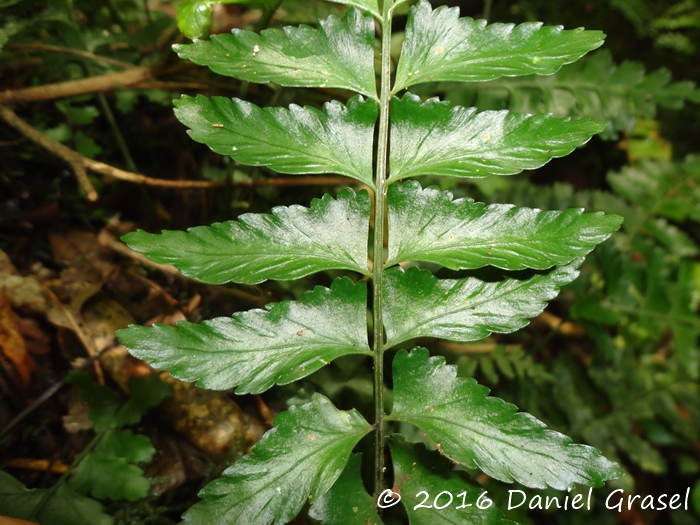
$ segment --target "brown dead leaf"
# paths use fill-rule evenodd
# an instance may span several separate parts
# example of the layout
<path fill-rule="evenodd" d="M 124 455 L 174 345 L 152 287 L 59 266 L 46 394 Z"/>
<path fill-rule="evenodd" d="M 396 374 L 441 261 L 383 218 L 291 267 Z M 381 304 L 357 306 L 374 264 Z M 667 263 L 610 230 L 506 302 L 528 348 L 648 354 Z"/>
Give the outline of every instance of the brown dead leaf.
<path fill-rule="evenodd" d="M 80 280 L 95 283 L 103 281 L 116 269 L 111 256 L 111 252 L 99 243 L 95 234 L 83 231 L 72 231 L 63 233 L 53 233 L 49 235 L 49 239 L 55 260 L 58 264 L 80 272 Z"/>
<path fill-rule="evenodd" d="M 126 327 L 134 322 L 134 320 L 130 313 L 118 302 L 108 296 L 107 294 L 101 292 L 91 298 L 84 304 L 81 315 L 93 339 L 97 353 L 109 347 L 114 346 L 116 342 L 115 331 Z"/>
<path fill-rule="evenodd" d="M 78 312 L 86 301 L 102 289 L 103 284 L 119 271 L 111 256 L 111 251 L 100 244 L 95 234 L 81 231 L 72 231 L 63 233 L 52 233 L 49 237 L 55 261 L 66 268 L 61 273 L 59 279 L 47 283 L 60 299 L 65 303 L 70 304 L 73 311 Z"/>
<path fill-rule="evenodd" d="M 21 387 L 25 388 L 29 383 L 32 373 L 37 367 L 36 363 L 27 351 L 24 339 L 21 334 L 18 326 L 8 298 L 5 294 L 0 293 L 0 349 L 5 357 L 11 362 L 19 377 Z"/>
<path fill-rule="evenodd" d="M 171 296 L 157 283 L 141 276 L 121 271 L 115 278 L 105 285 L 104 289 L 109 292 L 111 296 L 126 308 L 131 314 L 137 323 L 144 323 L 160 314 L 171 312 L 177 308 L 178 302 Z"/>
<path fill-rule="evenodd" d="M 19 328 L 20 332 L 24 339 L 29 352 L 35 355 L 48 355 L 51 351 L 51 336 L 41 328 L 39 324 L 34 318 L 17 316 L 16 321 Z"/>
<path fill-rule="evenodd" d="M 69 406 L 68 414 L 62 416 L 63 425 L 66 431 L 70 433 L 76 433 L 83 430 L 88 430 L 93 427 L 93 423 L 89 416 L 89 407 L 87 403 L 78 396 L 74 396 Z"/>
<path fill-rule="evenodd" d="M 56 326 L 72 329 L 72 324 L 67 316 L 64 308 L 51 292 L 40 283 L 34 279 L 10 273 L 0 273 L 0 289 L 8 298 L 13 308 L 21 312 L 46 318 L 50 322 Z"/>

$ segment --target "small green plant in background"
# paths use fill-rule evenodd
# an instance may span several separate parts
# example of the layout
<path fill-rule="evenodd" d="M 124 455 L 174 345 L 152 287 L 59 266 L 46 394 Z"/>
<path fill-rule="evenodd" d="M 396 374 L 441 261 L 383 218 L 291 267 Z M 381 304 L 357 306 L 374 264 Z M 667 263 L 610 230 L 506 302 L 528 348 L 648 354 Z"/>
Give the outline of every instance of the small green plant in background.
<path fill-rule="evenodd" d="M 132 354 L 201 387 L 256 394 L 307 377 L 339 357 L 351 355 L 365 356 L 372 369 L 374 414 L 340 410 L 321 393 L 279 415 L 272 428 L 252 450 L 201 491 L 202 501 L 185 513 L 186 523 L 231 523 L 264 524 L 289 522 L 309 503 L 309 515 L 325 523 L 381 523 L 376 504 L 389 505 L 398 493 L 412 524 L 433 523 L 439 518 L 454 522 L 506 523 L 481 487 L 450 468 L 452 463 L 478 469 L 497 480 L 538 488 L 570 489 L 577 485 L 598 486 L 621 475 L 621 469 L 592 447 L 577 444 L 512 405 L 488 395 L 487 388 L 459 375 L 444 359 L 410 343 L 415 339 L 435 338 L 465 342 L 520 329 L 577 276 L 583 257 L 620 227 L 621 217 L 577 210 L 547 211 L 501 204 L 486 205 L 404 179 L 425 175 L 476 178 L 520 173 L 567 154 L 605 129 L 607 122 L 464 108 L 433 98 L 425 101 L 405 90 L 424 83 L 493 81 L 501 77 L 551 74 L 603 44 L 603 33 L 527 23 L 517 26 L 460 18 L 458 9 L 436 8 L 423 0 L 410 10 L 402 50 L 392 80 L 391 33 L 393 13 L 405 1 L 347 0 L 351 7 L 344 19 L 330 16 L 315 29 L 305 26 L 266 30 L 259 34 L 242 30 L 175 47 L 180 57 L 241 80 L 298 87 L 346 89 L 357 94 L 346 102 L 328 102 L 321 111 L 312 107 L 262 108 L 240 99 L 183 97 L 176 102 L 176 114 L 195 140 L 245 165 L 262 166 L 283 174 L 335 173 L 357 179 L 371 191 L 346 189 L 313 201 L 310 207 L 274 207 L 271 215 L 247 214 L 234 221 L 155 235 L 140 231 L 125 236 L 127 244 L 157 262 L 175 265 L 182 273 L 208 283 L 259 283 L 269 279 L 290 280 L 333 269 L 355 272 L 305 293 L 300 299 L 197 324 L 132 326 L 117 333 Z M 374 439 L 373 491 L 365 490 L 356 445 L 369 433 Z M 414 426 L 434 450 L 407 442 L 397 430 Z M 375 21 L 381 30 L 379 90 L 375 72 Z M 393 406 L 388 407 L 383 395 L 388 383 L 393 387 Z M 441 509 L 429 512 L 419 507 L 421 490 L 430 495 L 422 504 Z M 447 277 L 429 271 L 437 265 L 453 272 Z M 384 361 L 391 361 L 391 383 Z M 394 493 L 385 492 L 390 478 Z"/>
<path fill-rule="evenodd" d="M 147 437 L 121 427 L 138 423 L 150 408 L 158 404 L 170 394 L 170 385 L 161 381 L 156 374 L 146 379 L 136 378 L 129 383 L 130 395 L 126 402 L 121 403 L 113 390 L 105 386 L 96 384 L 86 372 L 72 372 L 65 381 L 77 386 L 89 408 L 88 415 L 96 435 L 76 457 L 71 466 L 51 488 L 27 490 L 21 482 L 5 472 L 0 471 L 0 514 L 51 525 L 109 525 L 113 523 L 112 518 L 104 512 L 100 503 L 92 498 L 133 501 L 147 496 L 150 488 L 150 483 L 136 463 L 149 463 L 156 451 Z"/>
<path fill-rule="evenodd" d="M 637 119 L 653 119 L 658 105 L 670 109 L 680 109 L 686 100 L 700 102 L 700 93 L 692 81 L 672 81 L 670 70 L 662 68 L 647 74 L 642 63 L 627 60 L 618 65 L 614 63 L 609 50 L 600 50 L 564 67 L 557 73 L 546 76 L 535 75 L 511 78 L 502 78 L 469 86 L 449 85 L 444 88 L 446 99 L 456 103 L 474 105 L 480 110 L 506 109 L 518 113 L 550 113 L 559 117 L 589 118 L 607 120 L 609 124 L 599 136 L 607 140 L 618 139 L 618 132 L 632 130 Z"/>
<path fill-rule="evenodd" d="M 209 32 L 211 25 L 211 21 L 212 9 L 214 4 L 252 4 L 252 6 L 259 5 L 263 10 L 263 15 L 260 22 L 264 27 L 273 14 L 277 7 L 281 4 L 281 0 L 262 0 L 258 1 L 244 0 L 226 0 L 222 1 L 214 0 L 186 0 L 178 5 L 177 14 L 177 21 L 178 27 L 182 33 L 189 38 L 200 38 Z"/>
<path fill-rule="evenodd" d="M 653 39 L 655 47 L 671 49 L 677 52 L 689 55 L 695 54 L 696 48 L 692 36 L 697 36 L 697 31 L 700 26 L 700 7 L 695 0 L 682 0 L 661 3 L 653 6 L 641 0 L 611 0 L 611 6 L 621 12 L 634 27 L 638 36 Z"/>

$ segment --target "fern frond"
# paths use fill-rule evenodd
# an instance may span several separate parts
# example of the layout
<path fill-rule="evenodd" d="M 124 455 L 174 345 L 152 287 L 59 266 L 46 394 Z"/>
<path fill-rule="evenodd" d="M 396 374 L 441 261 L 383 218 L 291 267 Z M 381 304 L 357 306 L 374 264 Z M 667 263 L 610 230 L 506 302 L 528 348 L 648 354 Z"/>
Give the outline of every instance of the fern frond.
<path fill-rule="evenodd" d="M 626 61 L 617 66 L 608 51 L 599 51 L 563 68 L 555 75 L 506 78 L 452 89 L 446 92 L 446 98 L 461 105 L 475 106 L 481 110 L 502 109 L 506 108 L 519 113 L 551 113 L 558 117 L 590 118 L 610 121 L 601 137 L 608 140 L 616 138 L 619 132 L 633 129 L 636 118 L 654 118 L 657 106 L 673 109 L 680 109 L 686 101 L 700 102 L 700 89 L 691 81 L 672 81 L 671 74 L 665 67 L 648 74 L 640 62 Z"/>

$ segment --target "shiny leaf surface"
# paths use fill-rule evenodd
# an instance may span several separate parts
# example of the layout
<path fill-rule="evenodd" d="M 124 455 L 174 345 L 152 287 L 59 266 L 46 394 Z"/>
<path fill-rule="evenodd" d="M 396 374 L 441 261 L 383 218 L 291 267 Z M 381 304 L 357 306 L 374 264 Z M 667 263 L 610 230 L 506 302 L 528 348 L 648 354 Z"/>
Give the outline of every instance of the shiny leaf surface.
<path fill-rule="evenodd" d="M 187 37 L 192 39 L 201 37 L 209 30 L 211 23 L 211 14 L 213 1 L 209 0 L 187 0 L 178 6 L 177 13 L 177 21 L 178 29 Z"/>
<path fill-rule="evenodd" d="M 504 519 L 496 506 L 490 500 L 482 487 L 468 480 L 464 472 L 450 472 L 452 466 L 448 460 L 435 452 L 428 452 L 423 444 L 413 445 L 406 442 L 397 434 L 390 441 L 391 454 L 394 470 L 394 486 L 393 490 L 401 494 L 401 502 L 407 511 L 411 525 L 453 525 L 459 523 L 474 525 L 516 525 L 515 523 Z M 419 495 L 422 491 L 430 494 L 427 499 Z M 416 508 L 420 504 L 424 505 Z"/>
<path fill-rule="evenodd" d="M 488 265 L 508 270 L 532 268 L 541 270 L 570 263 L 574 259 L 585 255 L 619 228 L 622 221 L 620 216 L 597 213 L 583 214 L 583 209 L 571 209 L 564 211 L 545 211 L 500 204 L 487 205 L 467 199 L 453 199 L 451 192 L 441 192 L 434 188 L 423 188 L 414 180 L 400 185 L 392 185 L 388 191 L 388 207 L 389 237 L 387 266 L 406 261 L 418 261 L 433 262 L 454 270 L 475 269 Z"/>
<path fill-rule="evenodd" d="M 439 279 L 427 270 L 411 267 L 404 271 L 401 267 L 394 267 L 384 272 L 384 321 L 387 337 L 386 348 L 417 337 L 433 337 L 459 341 L 471 341 L 481 339 L 493 332 L 510 333 L 527 325 L 528 319 L 537 316 L 544 310 L 546 303 L 557 295 L 561 286 L 574 280 L 579 275 L 575 269 L 581 264 L 582 259 L 577 259 L 569 265 L 526 279 L 505 278 L 495 282 L 488 282 L 472 277 L 460 279 Z"/>
<path fill-rule="evenodd" d="M 199 494 L 203 501 L 190 508 L 183 517 L 187 525 L 207 525 L 229 523 L 262 525 L 287 523 L 298 513 L 306 502 L 313 502 L 327 491 L 341 474 L 357 442 L 372 428 L 357 411 L 340 411 L 325 397 L 315 393 L 310 403 L 293 406 L 275 419 L 276 427 L 266 433 L 254 447 L 252 453 L 245 456 L 224 472 L 221 478 L 208 484 Z"/>
<path fill-rule="evenodd" d="M 199 38 L 206 34 L 210 30 L 212 6 L 217 3 L 222 4 L 243 4 L 252 3 L 273 4 L 275 0 L 186 0 L 177 6 L 177 21 L 178 29 L 190 39 Z"/>
<path fill-rule="evenodd" d="M 231 318 L 217 318 L 200 324 L 180 322 L 174 327 L 157 324 L 152 328 L 133 325 L 117 332 L 120 342 L 126 346 L 132 355 L 149 361 L 153 367 L 170 370 L 172 375 L 184 381 L 196 381 L 201 388 L 221 390 L 237 387 L 237 393 L 261 393 L 275 384 L 285 384 L 310 374 L 341 355 L 356 354 L 372 355 L 368 346 L 366 326 L 367 290 L 364 280 L 354 284 L 348 277 L 334 280 L 330 289 L 319 286 L 303 295 L 300 301 L 286 301 L 268 306 L 263 310 L 236 313 Z"/>
<path fill-rule="evenodd" d="M 384 525 L 378 515 L 374 499 L 368 494 L 361 477 L 361 470 L 362 454 L 352 454 L 345 469 L 330 490 L 329 490 L 314 503 L 309 512 L 311 518 L 321 521 L 321 525 Z"/>
<path fill-rule="evenodd" d="M 499 23 L 487 25 L 485 20 L 475 20 L 465 17 L 459 19 L 459 9 L 442 7 L 433 10 L 427 1 L 422 0 L 410 12 L 406 30 L 406 35 L 397 69 L 394 93 L 415 84 L 434 81 L 484 81 L 506 76 L 516 76 L 532 74 L 546 75 L 554 73 L 563 65 L 574 61 L 588 52 L 602 46 L 604 35 L 601 31 L 563 30 L 561 26 L 544 26 L 540 23 L 532 22 L 516 25 Z"/>
<path fill-rule="evenodd" d="M 391 126 L 390 181 L 423 175 L 433 175 L 471 177 L 484 177 L 492 175 L 512 175 L 527 169 L 539 168 L 553 158 L 567 155 L 605 128 L 606 123 L 601 121 L 560 119 L 547 115 L 524 115 L 500 111 L 477 112 L 475 108 L 454 107 L 448 102 L 442 102 L 435 98 L 422 103 L 419 97 L 409 93 L 392 100 Z"/>
<path fill-rule="evenodd" d="M 377 99 L 374 66 L 374 19 L 369 15 L 362 15 L 357 9 L 351 9 L 342 21 L 333 15 L 319 22 L 319 29 L 304 26 L 265 30 L 260 34 L 235 28 L 231 34 L 213 35 L 209 41 L 200 40 L 188 45 L 175 45 L 174 49 L 182 59 L 187 59 L 199 65 L 207 66 L 216 73 L 258 83 L 274 82 L 283 86 L 343 88 Z"/>
<path fill-rule="evenodd" d="M 622 473 L 618 466 L 604 458 L 599 451 L 589 446 L 573 444 L 570 438 L 546 428 L 544 424 L 529 414 L 516 412 L 518 408 L 497 398 L 488 397 L 488 388 L 477 384 L 475 380 L 457 377 L 456 366 L 446 365 L 443 357 L 430 357 L 427 350 L 418 347 L 409 353 L 403 350 L 398 352 L 393 362 L 394 392 L 394 407 L 390 419 L 408 422 L 418 426 L 445 456 L 470 468 L 478 468 L 490 476 L 505 482 L 517 481 L 530 488 L 545 488 L 549 486 L 563 491 L 577 484 L 600 486 L 607 480 L 619 477 Z"/>
<path fill-rule="evenodd" d="M 355 97 L 349 101 L 347 107 L 338 102 L 326 103 L 323 113 L 315 108 L 293 105 L 288 108 L 261 108 L 243 100 L 220 97 L 183 97 L 175 102 L 175 114 L 181 122 L 190 128 L 188 134 L 197 142 L 205 144 L 218 154 L 230 156 L 242 164 L 267 167 L 280 173 L 295 174 L 314 174 L 333 173 L 351 177 L 373 187 L 373 171 L 372 164 L 374 131 L 378 108 L 374 101 Z"/>
<path fill-rule="evenodd" d="M 366 190 L 356 195 L 351 189 L 344 189 L 335 200 L 329 195 L 312 201 L 310 208 L 295 206 L 273 208 L 272 214 L 243 214 L 238 220 L 191 228 L 187 231 L 165 231 L 161 234 L 152 234 L 139 230 L 121 238 L 134 250 L 145 254 L 153 261 L 172 265 L 182 273 L 206 283 L 221 284 L 231 281 L 240 283 L 253 284 L 269 279 L 296 279 L 319 271 L 345 269 L 367 274 L 367 239 L 369 227 L 370 201 Z"/>

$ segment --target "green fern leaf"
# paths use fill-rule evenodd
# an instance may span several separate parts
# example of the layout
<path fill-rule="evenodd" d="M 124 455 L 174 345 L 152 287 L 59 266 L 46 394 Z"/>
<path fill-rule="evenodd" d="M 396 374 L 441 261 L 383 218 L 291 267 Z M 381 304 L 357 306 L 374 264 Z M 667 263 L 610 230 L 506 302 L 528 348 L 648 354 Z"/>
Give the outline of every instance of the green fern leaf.
<path fill-rule="evenodd" d="M 121 239 L 135 251 L 143 253 L 156 262 L 173 265 L 183 274 L 211 284 L 221 284 L 231 281 L 240 283 L 253 284 L 270 279 L 286 280 L 299 278 L 323 270 L 346 269 L 369 275 L 367 264 L 367 241 L 370 211 L 370 201 L 366 190 L 356 194 L 350 189 L 344 189 L 335 200 L 328 195 L 312 201 L 310 209 L 299 206 L 273 208 L 272 215 L 244 214 L 238 220 L 191 228 L 187 231 L 165 231 L 161 234 L 152 234 L 139 230 L 126 235 Z"/>
<path fill-rule="evenodd" d="M 340 411 L 325 397 L 315 393 L 310 403 L 294 406 L 276 418 L 276 427 L 268 432 L 253 448 L 252 453 L 242 458 L 224 472 L 221 478 L 208 484 L 198 495 L 204 500 L 191 508 L 183 515 L 184 523 L 191 525 L 210 525 L 214 523 L 233 523 L 262 525 L 287 523 L 299 512 L 305 503 L 314 501 L 330 489 L 345 467 L 357 442 L 372 428 L 357 411 Z"/>
<path fill-rule="evenodd" d="M 230 35 L 212 35 L 211 40 L 175 45 L 174 49 L 182 59 L 187 59 L 199 65 L 206 65 L 214 72 L 252 82 L 261 83 L 273 82 L 284 86 L 344 88 L 377 100 L 374 66 L 374 19 L 370 16 L 364 16 L 353 7 L 342 20 L 332 16 L 319 22 L 319 29 L 314 29 L 307 26 L 288 27 L 284 30 L 268 29 L 259 34 L 234 28 Z"/>
<path fill-rule="evenodd" d="M 361 524 L 384 525 L 377 512 L 375 501 L 367 492 L 364 486 L 361 475 L 361 466 L 362 454 L 352 454 L 345 469 L 331 489 L 313 503 L 308 514 L 311 518 L 321 521 L 323 525 L 348 525 Z"/>
<path fill-rule="evenodd" d="M 524 280 L 509 278 L 494 282 L 487 282 L 476 278 L 450 279 L 438 279 L 428 271 L 412 267 L 405 271 L 398 266 L 385 271 L 383 284 L 386 300 L 384 304 L 384 317 L 388 348 L 401 342 L 420 337 L 435 337 L 458 341 L 472 341 L 487 337 L 491 332 L 510 333 L 527 325 L 527 319 L 537 316 L 544 310 L 546 303 L 557 295 L 561 286 L 574 280 L 578 275 L 577 269 L 583 259 L 576 259 L 570 264 Z"/>
<path fill-rule="evenodd" d="M 277 172 L 291 174 L 315 174 L 334 173 L 351 177 L 373 188 L 372 152 L 377 106 L 373 100 L 364 100 L 360 97 L 351 98 L 346 107 L 337 102 L 325 104 L 324 112 L 292 105 L 288 110 L 280 108 L 261 108 L 248 102 L 220 97 L 207 98 L 202 96 L 195 98 L 185 96 L 175 102 L 175 114 L 181 122 L 190 128 L 189 135 L 197 142 L 204 143 L 217 153 L 230 156 L 242 164 L 268 167 Z"/>
<path fill-rule="evenodd" d="M 588 52 L 601 46 L 605 35 L 599 31 L 570 30 L 564 31 L 562 27 L 543 27 L 541 23 L 527 23 L 516 26 L 507 24 L 487 24 L 485 20 L 474 20 L 470 18 L 459 18 L 459 8 L 440 7 L 434 10 L 426 0 L 422 0 L 411 10 L 406 28 L 406 35 L 398 65 L 393 93 L 420 83 L 444 81 L 484 81 L 506 76 L 517 76 L 533 74 L 546 75 L 556 72 L 562 65 L 575 61 Z"/>
<path fill-rule="evenodd" d="M 413 446 L 405 442 L 400 435 L 393 435 L 390 444 L 395 481 L 393 490 L 400 494 L 402 503 L 408 514 L 411 525 L 452 525 L 458 523 L 467 523 L 471 525 L 518 525 L 513 522 L 505 519 L 483 489 L 478 484 L 468 481 L 463 472 L 450 472 L 450 461 L 436 453 L 426 451 L 423 444 Z"/>
<path fill-rule="evenodd" d="M 582 120 L 555 119 L 550 115 L 525 116 L 509 113 L 505 111 L 477 113 L 475 108 L 452 107 L 448 102 L 431 99 L 423 104 L 417 96 L 408 93 L 400 99 L 394 98 L 392 103 L 391 152 L 391 171 L 389 182 L 415 176 L 430 175 L 473 177 L 484 177 L 492 175 L 512 175 L 526 169 L 539 168 L 553 158 L 567 155 L 604 129 L 605 122 Z M 532 136 L 537 136 L 538 141 L 533 143 Z"/>
<path fill-rule="evenodd" d="M 479 385 L 472 379 L 457 378 L 455 366 L 446 365 L 443 357 L 430 357 L 427 350 L 417 347 L 410 354 L 404 350 L 399 351 L 394 359 L 394 407 L 389 419 L 411 423 L 419 427 L 445 456 L 470 468 L 478 468 L 490 476 L 505 482 L 515 481 L 532 488 L 544 488 L 548 486 L 561 490 L 572 488 L 577 483 L 592 486 L 602 486 L 605 481 L 621 476 L 619 466 L 605 459 L 597 450 L 587 446 L 572 444 L 570 438 L 546 428 L 544 424 L 529 414 L 516 412 L 517 408 L 499 399 L 487 397 L 488 389 Z"/>
<path fill-rule="evenodd" d="M 422 189 L 418 183 L 412 181 L 404 184 L 391 186 L 388 193 L 389 227 L 393 233 L 389 238 L 387 267 L 405 261 L 418 261 L 433 262 L 454 270 L 475 269 L 488 265 L 508 270 L 532 268 L 541 270 L 570 263 L 574 259 L 585 255 L 621 226 L 622 218 L 616 215 L 584 214 L 582 208 L 563 211 L 548 211 L 495 204 L 490 206 L 467 199 L 453 200 L 452 194 L 431 188 Z"/>
<path fill-rule="evenodd" d="M 303 295 L 300 301 L 286 301 L 268 306 L 266 310 L 256 310 L 234 314 L 232 318 L 218 318 L 199 324 L 180 322 L 174 327 L 159 325 L 150 328 L 133 325 L 117 332 L 118 338 L 134 356 L 147 360 L 156 368 L 170 370 L 173 376 L 185 381 L 197 381 L 200 387 L 221 390 L 237 387 L 237 393 L 261 393 L 275 384 L 285 384 L 309 375 L 339 356 L 351 354 L 371 354 L 365 329 L 367 292 L 364 280 L 354 284 L 348 277 L 334 280 L 330 289 L 319 286 Z"/>

